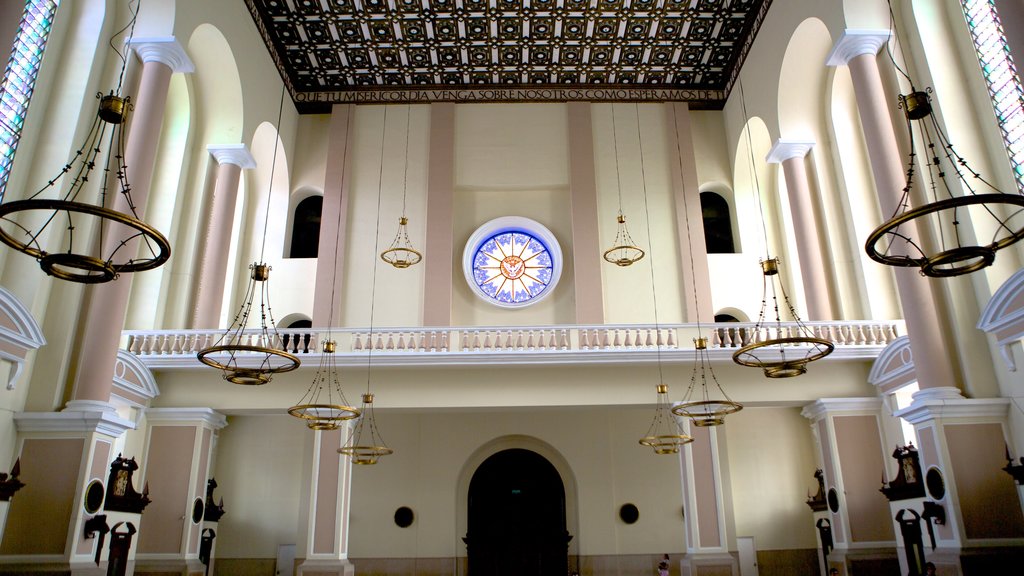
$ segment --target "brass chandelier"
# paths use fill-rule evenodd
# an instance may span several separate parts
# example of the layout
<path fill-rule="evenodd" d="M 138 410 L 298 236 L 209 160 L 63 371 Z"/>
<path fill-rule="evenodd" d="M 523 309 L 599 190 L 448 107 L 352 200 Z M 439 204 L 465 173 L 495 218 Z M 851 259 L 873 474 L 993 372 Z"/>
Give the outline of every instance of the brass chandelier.
<path fill-rule="evenodd" d="M 375 465 L 381 457 L 392 454 L 394 450 L 388 447 L 381 435 L 376 422 L 373 403 L 375 397 L 371 390 L 373 343 L 373 329 L 375 305 L 375 294 L 377 270 L 377 261 L 374 257 L 371 279 L 370 319 L 367 354 L 367 380 L 366 391 L 362 396 L 362 404 L 359 410 L 360 414 L 344 445 L 336 451 L 351 458 L 352 464 L 365 465 Z M 385 105 L 380 156 L 380 169 L 378 185 L 378 199 L 376 221 L 374 254 L 379 247 L 380 217 L 380 202 L 382 191 L 384 156 L 384 140 L 383 133 L 386 128 L 387 110 Z"/>
<path fill-rule="evenodd" d="M 929 89 L 922 91 L 911 88 L 911 93 L 899 95 L 899 106 L 903 110 L 910 139 L 910 149 L 906 173 L 906 185 L 903 189 L 896 213 L 872 232 L 865 243 L 866 253 L 877 262 L 892 266 L 919 268 L 922 275 L 930 277 L 953 277 L 981 270 L 994 262 L 996 252 L 1024 238 L 1024 220 L 1020 217 L 1024 206 L 1024 194 L 1003 192 L 971 168 L 963 157 L 955 150 L 933 112 Z M 991 218 L 994 233 L 988 240 L 973 240 L 973 235 L 962 228 L 963 219 Z M 915 208 L 911 208 L 911 197 L 919 170 L 930 202 Z M 920 235 L 933 226 L 938 235 L 937 244 L 913 239 L 915 225 Z M 919 145 L 925 149 L 923 166 L 919 166 L 917 149 Z"/>
<path fill-rule="evenodd" d="M 807 364 L 822 359 L 834 351 L 834 343 L 818 336 L 802 322 L 786 292 L 779 271 L 779 259 L 770 255 L 760 261 L 763 278 L 763 294 L 758 318 L 753 330 L 752 341 L 734 352 L 733 361 L 744 366 L 761 368 L 768 378 L 783 378 L 799 376 L 805 373 Z M 766 253 L 768 249 L 767 229 L 758 177 L 754 162 L 754 154 L 742 81 L 739 85 L 750 163 L 750 171 L 756 190 Z M 784 327 L 782 323 L 782 310 L 786 311 L 792 320 Z M 769 311 L 769 305 L 774 311 L 773 318 Z"/>
<path fill-rule="evenodd" d="M 283 349 L 270 304 L 268 282 L 271 268 L 264 260 L 267 230 L 270 214 L 270 204 L 273 188 L 273 178 L 276 167 L 278 143 L 275 139 L 270 172 L 260 260 L 249 265 L 250 273 L 244 300 L 230 325 L 213 344 L 199 351 L 196 356 L 202 363 L 222 371 L 223 378 L 232 383 L 242 385 L 261 385 L 270 382 L 273 375 L 297 369 L 301 363 L 298 357 Z M 286 89 L 282 85 L 282 90 L 276 127 L 280 129 Z M 254 335 L 248 329 L 249 323 L 256 311 L 259 316 L 259 327 Z"/>
<path fill-rule="evenodd" d="M 603 253 L 603 258 L 608 262 L 621 267 L 629 266 L 643 258 L 646 253 L 638 247 L 630 236 L 622 209 L 622 190 L 617 143 L 617 132 L 615 116 L 615 107 L 612 103 L 611 110 L 613 133 L 613 141 L 617 186 L 618 207 L 616 235 L 612 247 Z M 638 140 L 640 136 L 640 128 L 638 122 Z"/>
<path fill-rule="evenodd" d="M 396 268 L 403 269 L 419 263 L 422 259 L 422 254 L 414 248 L 409 238 L 407 229 L 408 221 L 406 214 L 406 204 L 408 172 L 409 129 L 411 117 L 411 106 L 407 106 L 407 115 L 405 145 L 405 157 L 403 179 L 402 214 L 399 220 L 399 228 L 389 248 L 382 252 L 380 256 L 384 261 Z M 385 129 L 387 112 L 385 107 Z"/>
<path fill-rule="evenodd" d="M 328 310 L 328 331 L 326 340 L 320 344 L 321 354 L 320 363 L 309 387 L 297 404 L 288 409 L 289 414 L 304 421 L 308 428 L 315 430 L 337 430 L 342 422 L 359 417 L 360 411 L 349 404 L 343 392 L 335 355 L 337 344 L 333 337 L 331 326 L 333 325 L 335 296 L 340 239 L 342 211 L 338 210 L 334 248 L 330 303 Z M 341 161 L 342 166 L 347 168 L 348 143 L 346 139 Z"/>
<path fill-rule="evenodd" d="M 668 385 L 664 383 L 664 377 L 662 365 L 660 327 L 658 313 L 657 295 L 653 257 L 653 245 L 650 227 L 650 217 L 647 193 L 642 139 L 639 130 L 639 106 L 634 104 L 638 128 L 638 147 L 640 159 L 641 179 L 645 214 L 647 218 L 647 228 L 648 244 L 652 255 L 651 259 L 650 276 L 655 323 L 655 331 L 658 335 L 655 344 L 659 380 L 656 389 L 657 398 L 654 415 L 647 431 L 639 440 L 639 444 L 652 448 L 657 455 L 677 454 L 681 446 L 693 442 L 693 438 L 684 432 L 676 418 L 670 412 L 670 402 L 668 398 Z"/>
<path fill-rule="evenodd" d="M 0 203 L 0 241 L 15 249 L 36 259 L 45 273 L 58 279 L 87 284 L 103 283 L 114 280 L 121 274 L 149 270 L 160 266 L 170 258 L 170 243 L 157 229 L 142 221 L 132 197 L 124 151 L 124 127 L 132 106 L 130 97 L 121 94 L 128 57 L 116 49 L 112 40 L 110 44 L 122 62 L 117 87 L 106 95 L 96 93 L 99 104 L 96 117 L 74 157 L 38 190 L 25 199 Z M 137 1 L 131 11 L 131 21 L 113 36 L 128 30 L 128 44 L 133 36 L 139 8 Z M 59 247 L 49 250 L 43 246 L 46 236 L 59 234 L 58 228 L 63 228 L 63 238 Z M 98 230 L 98 240 L 89 236 L 87 221 Z M 98 187 L 98 200 L 94 203 L 88 199 L 95 192 L 91 183 Z"/>
<path fill-rule="evenodd" d="M 917 90 L 911 77 L 896 61 L 889 44 L 885 49 L 896 71 L 910 83 L 910 93 L 899 95 L 899 107 L 903 110 L 910 141 L 905 184 L 894 214 L 870 234 L 864 247 L 870 258 L 883 264 L 901 267 L 917 267 L 922 275 L 929 277 L 952 277 L 971 273 L 989 266 L 994 262 L 996 252 L 1024 238 L 1024 194 L 1003 192 L 970 167 L 964 157 L 957 153 L 934 113 L 931 102 L 931 88 Z M 966 221 L 990 224 L 991 237 L 975 239 L 974 234 L 980 230 L 961 227 Z M 923 185 L 925 204 L 911 208 L 913 191 Z M 891 27 L 896 35 L 891 1 L 889 7 Z M 933 240 L 927 236 L 931 230 L 937 238 Z M 923 157 L 923 164 L 917 160 L 919 155 Z M 922 236 L 915 240 L 914 233 Z M 920 171 L 921 179 L 915 179 Z"/>

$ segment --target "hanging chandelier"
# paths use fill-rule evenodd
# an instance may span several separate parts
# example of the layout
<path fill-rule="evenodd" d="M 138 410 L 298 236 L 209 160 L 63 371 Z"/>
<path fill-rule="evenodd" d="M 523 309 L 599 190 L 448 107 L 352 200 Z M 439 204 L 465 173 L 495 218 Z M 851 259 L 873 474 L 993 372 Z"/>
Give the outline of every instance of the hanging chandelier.
<path fill-rule="evenodd" d="M 96 93 L 99 103 L 96 117 L 74 157 L 37 191 L 24 199 L 0 203 L 0 241 L 13 248 L 36 259 L 45 273 L 59 279 L 88 284 L 112 281 L 121 274 L 139 272 L 159 267 L 170 258 L 170 243 L 158 230 L 141 220 L 132 197 L 124 151 L 124 128 L 132 106 L 130 97 L 121 94 L 128 56 L 115 49 L 121 63 L 117 88 L 106 95 Z M 128 44 L 133 36 L 140 4 L 135 3 L 129 23 L 116 34 L 129 30 Z M 43 246 L 51 236 L 60 235 L 64 234 L 58 245 L 49 249 Z M 90 229 L 98 230 L 98 239 L 89 233 Z M 96 201 L 89 200 L 97 193 Z"/>
<path fill-rule="evenodd" d="M 611 106 L 613 130 L 613 141 L 617 186 L 618 207 L 616 235 L 613 242 L 613 246 L 603 253 L 603 258 L 608 262 L 621 267 L 629 266 L 643 258 L 646 253 L 638 247 L 630 236 L 622 209 L 622 189 L 617 146 L 617 132 L 615 116 L 615 107 L 613 103 Z M 638 139 L 640 129 L 638 119 Z"/>
<path fill-rule="evenodd" d="M 392 454 L 394 451 L 384 442 L 377 425 L 374 412 L 374 395 L 371 391 L 373 344 L 373 330 L 377 265 L 377 261 L 374 257 L 371 278 L 370 318 L 367 353 L 367 382 L 366 391 L 362 396 L 362 404 L 359 410 L 360 414 L 344 445 L 336 451 L 351 458 L 352 464 L 367 465 L 375 465 L 381 457 Z M 378 184 L 378 199 L 376 221 L 374 253 L 378 248 L 380 225 L 380 201 L 382 190 L 384 155 L 384 138 L 383 133 L 386 129 L 387 109 L 385 105 L 384 112 L 380 158 L 380 170 Z"/>
<path fill-rule="evenodd" d="M 681 446 L 693 442 L 693 438 L 684 433 L 679 423 L 670 410 L 670 402 L 668 398 L 668 386 L 664 383 L 656 385 L 657 399 L 655 415 L 645 436 L 638 440 L 640 444 L 652 448 L 657 455 L 677 454 Z"/>
<path fill-rule="evenodd" d="M 671 412 L 676 415 L 690 418 L 694 425 L 702 427 L 722 425 L 726 416 L 742 410 L 742 405 L 731 400 L 725 393 L 712 370 L 707 348 L 708 339 L 701 336 L 694 339 L 695 349 L 695 359 L 689 387 L 682 401 L 673 405 Z M 713 393 L 716 388 L 718 394 Z M 709 384 L 709 379 L 713 385 Z"/>
<path fill-rule="evenodd" d="M 411 114 L 411 106 L 407 106 L 407 112 L 404 172 L 403 181 L 402 214 L 399 220 L 399 228 L 390 246 L 379 255 L 384 261 L 396 268 L 403 269 L 419 263 L 422 259 L 422 254 L 414 248 L 409 238 L 407 229 L 408 221 L 406 214 L 406 203 L 408 171 L 409 129 Z M 386 109 L 385 111 L 385 128 L 386 126 Z"/>
<path fill-rule="evenodd" d="M 361 411 L 349 405 L 343 393 L 336 364 L 336 341 L 327 339 L 321 345 L 321 361 L 313 380 L 306 392 L 297 404 L 287 410 L 290 415 L 303 420 L 311 430 L 337 430 L 343 421 L 359 417 Z"/>
<path fill-rule="evenodd" d="M 202 363 L 222 371 L 223 378 L 231 383 L 243 385 L 261 385 L 270 382 L 273 375 L 297 369 L 301 363 L 298 357 L 283 349 L 270 304 L 268 282 L 271 268 L 263 259 L 266 243 L 266 224 L 269 220 L 271 199 L 278 146 L 275 140 L 269 179 L 263 238 L 260 260 L 249 265 L 250 273 L 244 300 L 230 325 L 213 344 L 199 351 L 196 356 Z M 280 128 L 286 90 L 282 88 L 277 124 Z M 254 312 L 258 312 L 258 327 L 254 335 L 249 329 L 250 319 L 255 327 L 257 320 L 253 318 Z"/>
<path fill-rule="evenodd" d="M 767 256 L 759 262 L 762 269 L 763 286 L 761 306 L 757 322 L 752 330 L 751 342 L 734 352 L 733 361 L 740 365 L 761 368 L 768 378 L 783 378 L 799 376 L 805 373 L 807 364 L 821 359 L 834 352 L 834 343 L 817 336 L 801 319 L 785 290 L 779 270 L 780 259 Z M 764 215 L 762 198 L 757 173 L 742 80 L 739 85 L 750 163 L 750 173 L 754 183 L 759 207 L 765 250 L 768 251 L 767 227 Z M 782 310 L 786 311 L 791 320 L 783 327 Z M 769 312 L 769 298 L 774 312 L 774 318 Z"/>
<path fill-rule="evenodd" d="M 912 87 L 910 93 L 899 96 L 899 106 L 903 110 L 910 139 L 910 150 L 907 163 L 906 180 L 896 213 L 872 232 L 865 243 L 866 253 L 877 262 L 892 266 L 919 268 L 922 275 L 930 277 L 953 277 L 977 271 L 992 264 L 998 251 L 1024 238 L 1024 195 L 1017 193 L 1004 193 L 969 166 L 967 162 L 954 148 L 932 110 L 930 90 L 919 91 Z M 992 236 L 986 240 L 975 240 L 972 231 L 961 228 L 966 221 L 977 222 L 987 218 L 991 221 Z M 924 186 L 928 203 L 914 208 L 910 206 L 915 186 Z M 937 236 L 935 243 L 913 238 L 915 228 L 919 235 L 932 228 Z M 918 160 L 918 149 L 923 149 L 923 167 Z"/>
<path fill-rule="evenodd" d="M 664 381 L 661 353 L 661 342 L 655 274 L 653 263 L 653 245 L 650 228 L 650 218 L 646 184 L 645 166 L 642 139 L 639 127 L 639 106 L 634 104 L 638 130 L 638 148 L 640 159 L 641 181 L 646 222 L 647 239 L 652 255 L 650 278 L 652 294 L 652 303 L 654 311 L 655 329 L 657 336 L 655 345 L 659 382 L 656 386 L 656 402 L 654 415 L 645 435 L 639 439 L 639 444 L 652 448 L 657 455 L 677 454 L 680 447 L 693 441 L 693 438 L 685 433 L 677 420 L 670 412 L 670 402 L 668 398 L 668 386 Z M 614 124 L 614 106 L 613 108 L 613 126 Z"/>

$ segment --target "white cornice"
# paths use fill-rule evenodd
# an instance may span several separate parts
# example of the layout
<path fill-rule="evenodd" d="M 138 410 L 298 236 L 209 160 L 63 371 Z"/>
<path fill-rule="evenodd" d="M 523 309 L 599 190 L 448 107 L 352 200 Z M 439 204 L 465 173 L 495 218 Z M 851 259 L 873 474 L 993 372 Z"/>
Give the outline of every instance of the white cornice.
<path fill-rule="evenodd" d="M 220 430 L 227 425 L 226 417 L 210 408 L 152 408 L 145 411 L 148 423 L 198 422 L 215 430 Z"/>
<path fill-rule="evenodd" d="M 781 163 L 792 158 L 804 158 L 814 146 L 816 142 L 810 141 L 803 141 L 779 139 L 771 148 L 766 157 L 766 161 L 771 164 Z"/>
<path fill-rule="evenodd" d="M 158 62 L 165 64 L 175 73 L 193 73 L 195 69 L 194 64 L 178 41 L 173 37 L 155 37 L 151 38 L 134 38 L 129 43 L 130 48 L 134 50 L 143 63 Z"/>
<path fill-rule="evenodd" d="M 829 52 L 826 61 L 826 65 L 831 67 L 844 66 L 852 59 L 858 56 L 867 54 L 872 56 L 878 53 L 879 49 L 890 39 L 892 33 L 888 30 L 868 30 L 846 29 Z"/>
<path fill-rule="evenodd" d="M 801 415 L 810 420 L 816 422 L 829 415 L 857 413 L 879 413 L 882 404 L 880 398 L 822 398 L 802 408 Z"/>
<path fill-rule="evenodd" d="M 218 164 L 233 164 L 238 166 L 243 169 L 252 169 L 256 167 L 256 163 L 254 158 L 244 143 L 234 144 L 210 145 L 207 148 L 210 154 L 217 160 Z"/>
<path fill-rule="evenodd" d="M 1002 398 L 969 399 L 963 397 L 958 389 L 954 387 L 924 388 L 913 394 L 913 403 L 908 407 L 893 414 L 914 424 L 940 419 L 980 419 L 1000 421 L 1006 417 L 1009 409 L 1010 399 Z"/>
<path fill-rule="evenodd" d="M 73 410 L 66 410 L 62 412 L 24 412 L 15 414 L 14 419 L 18 432 L 54 432 L 99 433 L 115 438 L 120 437 L 123 433 L 136 427 L 132 421 L 121 418 L 115 412 L 104 410 L 87 411 Z"/>
<path fill-rule="evenodd" d="M 11 292 L 0 286 L 0 358 L 10 361 L 13 367 L 6 386 L 9 391 L 14 389 L 18 378 L 23 370 L 26 356 L 28 351 L 38 349 L 47 343 L 41 329 L 33 316 L 26 306 Z"/>

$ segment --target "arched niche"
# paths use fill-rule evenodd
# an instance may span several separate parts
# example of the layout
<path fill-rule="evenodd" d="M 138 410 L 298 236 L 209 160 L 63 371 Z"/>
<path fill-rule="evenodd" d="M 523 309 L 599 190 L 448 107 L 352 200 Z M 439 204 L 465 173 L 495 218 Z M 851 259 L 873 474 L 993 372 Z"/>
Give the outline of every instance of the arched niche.
<path fill-rule="evenodd" d="M 198 114 L 199 131 L 203 142 L 209 144 L 227 144 L 241 141 L 245 102 L 237 65 L 230 45 L 219 29 L 211 24 L 205 23 L 196 27 L 189 40 L 187 50 L 195 65 L 195 72 L 191 75 L 194 95 L 194 107 Z"/>
<path fill-rule="evenodd" d="M 732 192 L 727 190 L 723 192 L 722 187 L 712 186 L 702 187 L 700 194 L 700 200 L 706 248 L 708 253 L 739 253 L 735 213 L 732 201 Z"/>
<path fill-rule="evenodd" d="M 468 500 L 471 482 L 475 473 L 488 458 L 502 451 L 513 449 L 524 449 L 538 454 L 550 463 L 557 471 L 565 491 L 565 509 L 566 529 L 573 538 L 569 543 L 569 557 L 578 555 L 578 542 L 580 538 L 577 486 L 576 478 L 568 462 L 560 452 L 549 444 L 537 438 L 523 435 L 509 435 L 493 439 L 483 444 L 468 457 L 459 474 L 456 489 L 456 533 L 460 541 L 468 532 Z M 466 557 L 466 548 L 464 544 L 459 546 L 457 556 Z"/>
<path fill-rule="evenodd" d="M 792 34 L 783 58 L 778 88 L 778 118 L 781 137 L 787 139 L 810 139 L 820 141 L 819 134 L 824 118 L 824 98 L 832 68 L 822 65 L 833 46 L 833 41 L 825 23 L 817 18 L 808 18 L 799 24 Z"/>
<path fill-rule="evenodd" d="M 767 251 L 777 255 L 783 243 L 779 233 L 778 205 L 776 188 L 769 176 L 768 164 L 764 160 L 771 146 L 768 128 L 762 119 L 756 116 L 750 118 L 740 133 L 735 152 L 733 173 L 735 185 L 734 193 L 737 223 L 742 245 L 746 251 L 763 254 Z M 767 234 L 768 246 L 764 245 Z"/>
<path fill-rule="evenodd" d="M 288 258 L 314 258 L 318 257 L 323 198 L 322 191 L 310 188 L 302 188 L 291 194 L 289 201 L 288 223 L 285 232 L 285 249 L 284 256 Z"/>

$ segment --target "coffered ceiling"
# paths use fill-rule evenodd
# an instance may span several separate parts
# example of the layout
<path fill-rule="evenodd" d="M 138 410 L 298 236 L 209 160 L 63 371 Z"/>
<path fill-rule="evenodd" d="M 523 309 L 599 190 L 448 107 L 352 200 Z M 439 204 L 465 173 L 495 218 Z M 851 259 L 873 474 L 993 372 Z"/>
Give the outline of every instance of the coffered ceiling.
<path fill-rule="evenodd" d="M 346 102 L 683 100 L 696 107 L 721 108 L 772 0 L 244 0 L 300 112 L 324 112 L 331 104 Z"/>

